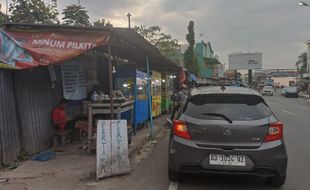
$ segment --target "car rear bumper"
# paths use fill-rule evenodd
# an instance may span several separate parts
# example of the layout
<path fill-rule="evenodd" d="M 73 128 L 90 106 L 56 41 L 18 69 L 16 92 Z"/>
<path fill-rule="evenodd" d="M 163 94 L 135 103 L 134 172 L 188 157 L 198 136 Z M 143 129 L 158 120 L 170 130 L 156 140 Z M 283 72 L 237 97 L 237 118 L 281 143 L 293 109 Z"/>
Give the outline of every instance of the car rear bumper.
<path fill-rule="evenodd" d="M 192 141 L 179 138 L 174 136 L 170 144 L 169 153 L 169 168 L 175 172 L 196 173 L 210 173 L 227 174 L 250 175 L 254 175 L 264 177 L 270 177 L 278 175 L 285 175 L 287 167 L 287 155 L 284 143 L 280 140 L 268 143 L 264 143 L 260 148 L 256 149 L 242 149 L 226 150 L 214 148 L 203 148 L 198 146 Z M 244 155 L 248 158 L 246 167 L 213 166 L 209 164 L 208 158 L 210 154 L 221 154 L 240 155 Z"/>
<path fill-rule="evenodd" d="M 298 93 L 286 93 L 286 95 L 285 93 L 286 97 L 298 97 Z"/>
<path fill-rule="evenodd" d="M 179 171 L 179 172 L 186 173 L 190 173 L 194 174 L 199 173 L 218 174 L 231 175 L 247 175 L 263 177 L 265 178 L 277 176 L 278 174 L 274 169 L 274 168 L 261 167 L 257 167 L 254 169 L 250 171 L 246 171 L 228 170 L 224 170 L 206 169 L 204 168 L 199 165 L 195 164 L 188 164 L 190 163 L 183 165 Z"/>
<path fill-rule="evenodd" d="M 273 92 L 269 91 L 266 91 L 262 92 L 262 95 L 273 95 Z"/>

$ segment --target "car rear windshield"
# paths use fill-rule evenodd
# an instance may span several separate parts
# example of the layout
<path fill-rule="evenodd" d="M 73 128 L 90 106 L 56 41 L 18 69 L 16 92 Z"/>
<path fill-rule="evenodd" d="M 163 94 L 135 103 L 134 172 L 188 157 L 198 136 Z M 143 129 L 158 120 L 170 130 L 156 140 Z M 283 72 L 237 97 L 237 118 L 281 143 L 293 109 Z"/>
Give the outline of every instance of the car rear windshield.
<path fill-rule="evenodd" d="M 273 87 L 271 86 L 265 86 L 264 89 L 273 89 Z"/>
<path fill-rule="evenodd" d="M 262 97 L 254 95 L 224 95 L 218 94 L 216 95 L 196 95 L 191 97 L 183 107 L 183 113 L 188 116 L 200 119 L 221 120 L 227 119 L 238 121 L 243 121 L 256 120 L 268 117 L 271 113 L 271 111 L 265 103 Z"/>
<path fill-rule="evenodd" d="M 297 91 L 297 87 L 288 87 L 287 90 L 290 91 Z"/>

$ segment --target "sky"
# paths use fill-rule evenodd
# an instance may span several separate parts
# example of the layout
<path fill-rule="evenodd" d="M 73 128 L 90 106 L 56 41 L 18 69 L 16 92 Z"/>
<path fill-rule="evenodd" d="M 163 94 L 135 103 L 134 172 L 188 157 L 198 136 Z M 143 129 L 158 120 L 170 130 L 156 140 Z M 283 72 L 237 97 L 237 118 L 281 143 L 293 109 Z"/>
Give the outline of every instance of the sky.
<path fill-rule="evenodd" d="M 130 12 L 132 16 L 131 20 L 132 26 L 137 25 L 145 25 L 147 26 L 156 25 L 161 27 L 163 31 L 170 34 L 182 43 L 186 43 L 185 36 L 187 32 L 188 21 L 193 20 L 195 24 L 196 41 L 210 41 L 213 49 L 219 56 L 221 63 L 228 63 L 228 54 L 238 52 L 263 52 L 263 69 L 293 68 L 299 55 L 307 50 L 305 43 L 310 37 L 310 7 L 302 7 L 298 5 L 298 0 L 80 0 L 81 4 L 88 10 L 92 21 L 102 18 L 109 20 L 114 26 L 121 27 L 128 27 L 126 14 Z M 60 11 L 67 5 L 77 3 L 79 0 L 58 0 L 58 5 Z M 2 11 L 5 11 L 5 0 L 0 0 L 2 7 Z"/>

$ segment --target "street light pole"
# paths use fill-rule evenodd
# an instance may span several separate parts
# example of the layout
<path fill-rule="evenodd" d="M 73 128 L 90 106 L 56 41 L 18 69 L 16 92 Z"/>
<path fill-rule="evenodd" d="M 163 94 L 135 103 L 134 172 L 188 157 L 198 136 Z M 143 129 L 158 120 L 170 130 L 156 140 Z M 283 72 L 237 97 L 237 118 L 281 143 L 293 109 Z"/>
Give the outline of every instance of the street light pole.
<path fill-rule="evenodd" d="M 6 22 L 8 22 L 8 0 L 6 0 Z"/>
<path fill-rule="evenodd" d="M 309 95 L 310 98 L 310 91 L 309 86 L 310 88 L 310 83 L 308 82 L 310 82 L 309 78 L 310 74 L 310 64 L 309 66 L 310 62 L 310 43 L 307 43 L 308 48 L 307 57 L 307 81 L 308 83 L 307 92 Z M 310 5 L 308 3 L 301 1 L 298 3 L 300 6 L 310 7 Z"/>
<path fill-rule="evenodd" d="M 308 48 L 307 63 L 307 79 L 308 83 L 307 92 L 310 98 L 310 91 L 309 86 L 310 88 L 310 83 L 308 82 L 310 82 L 309 78 L 310 72 L 310 65 L 309 64 L 310 60 L 310 56 L 309 58 L 310 54 L 310 44 L 308 44 Z"/>

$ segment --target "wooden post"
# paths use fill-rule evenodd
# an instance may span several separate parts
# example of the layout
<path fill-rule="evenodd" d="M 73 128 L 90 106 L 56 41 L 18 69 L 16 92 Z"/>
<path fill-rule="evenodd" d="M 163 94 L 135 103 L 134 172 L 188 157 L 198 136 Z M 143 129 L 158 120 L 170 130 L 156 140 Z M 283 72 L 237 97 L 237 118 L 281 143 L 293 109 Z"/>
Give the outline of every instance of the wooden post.
<path fill-rule="evenodd" d="M 88 154 L 91 154 L 92 136 L 92 123 L 93 117 L 92 112 L 92 108 L 93 107 L 89 106 L 88 117 Z"/>
<path fill-rule="evenodd" d="M 113 102 L 114 104 L 113 95 L 113 87 L 112 72 L 112 60 L 111 49 L 111 45 L 109 42 L 108 49 L 108 58 L 109 66 L 108 64 L 109 70 L 109 83 L 110 99 L 110 106 L 111 116 L 111 120 L 113 120 L 114 116 L 114 107 Z"/>
<path fill-rule="evenodd" d="M 150 135 L 152 139 L 153 137 L 153 125 L 152 106 L 151 89 L 151 80 L 150 76 L 149 63 L 149 59 L 147 55 L 146 59 L 147 73 L 147 80 L 148 78 L 147 87 L 148 102 L 148 106 L 150 115 Z"/>

